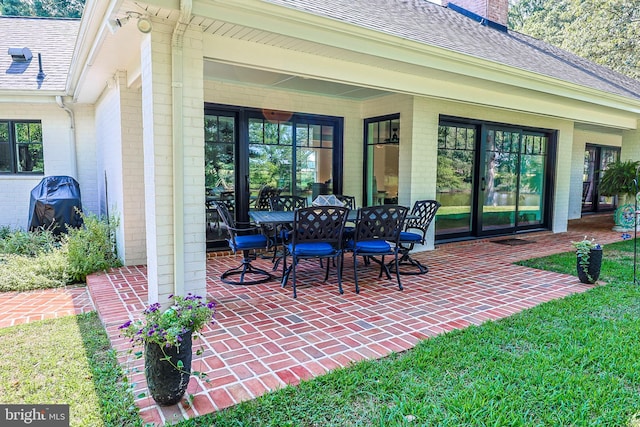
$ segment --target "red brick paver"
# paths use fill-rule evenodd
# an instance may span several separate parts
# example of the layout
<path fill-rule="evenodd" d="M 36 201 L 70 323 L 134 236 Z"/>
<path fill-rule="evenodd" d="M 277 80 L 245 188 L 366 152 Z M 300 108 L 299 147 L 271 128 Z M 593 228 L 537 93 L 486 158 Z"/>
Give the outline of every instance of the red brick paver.
<path fill-rule="evenodd" d="M 0 328 L 41 320 L 89 312 L 95 310 L 85 286 L 69 286 L 64 288 L 39 290 L 24 292 L 0 292 Z"/>
<path fill-rule="evenodd" d="M 515 261 L 571 250 L 570 242 L 588 235 L 605 244 L 620 240 L 620 233 L 612 232 L 611 215 L 590 217 L 570 223 L 570 232 L 554 234 L 547 232 L 524 234 L 517 237 L 534 243 L 517 246 L 500 245 L 487 240 L 437 245 L 436 250 L 420 253 L 415 256 L 431 268 L 429 274 L 418 276 L 403 276 L 404 291 L 399 291 L 395 282 L 377 278 L 377 270 L 359 264 L 360 295 L 354 293 L 352 262 L 347 255 L 344 276 L 344 296 L 338 293 L 334 275 L 326 283 L 322 283 L 323 275 L 314 262 L 300 264 L 298 299 L 293 299 L 290 287 L 282 289 L 276 281 L 246 287 L 225 285 L 218 280 L 222 271 L 239 263 L 239 257 L 210 257 L 207 262 L 207 298 L 217 301 L 216 324 L 206 328 L 196 344 L 204 350 L 202 357 L 194 356 L 194 369 L 208 373 L 209 383 L 193 377 L 188 392 L 194 396 L 191 406 L 185 402 L 166 408 L 157 406 L 150 397 L 137 399 L 145 422 L 160 425 L 222 409 L 275 390 L 367 358 L 375 358 L 412 348 L 419 341 L 443 332 L 502 318 L 547 301 L 590 289 L 575 277 L 511 265 Z M 147 284 L 145 266 L 133 266 L 89 276 L 87 288 L 79 287 L 18 293 L 0 293 L 0 327 L 90 311 L 95 305 L 122 363 L 129 368 L 142 367 L 142 361 L 129 359 L 129 341 L 119 337 L 117 327 L 131 317 L 139 316 L 146 304 Z M 137 384 L 135 395 L 147 391 L 143 373 L 139 370 L 131 379 Z M 256 260 L 261 267 L 270 268 L 269 260 Z"/>
<path fill-rule="evenodd" d="M 312 261 L 300 265 L 298 298 L 294 300 L 289 286 L 283 290 L 276 281 L 254 286 L 232 286 L 221 283 L 218 279 L 222 271 L 237 264 L 240 259 L 232 256 L 210 258 L 207 263 L 207 298 L 217 301 L 216 324 L 202 331 L 200 343 L 204 352 L 200 359 L 196 357 L 197 368 L 208 374 L 209 383 L 193 378 L 189 391 L 195 398 L 190 406 L 184 401 L 171 408 L 159 408 L 147 397 L 138 402 L 144 421 L 158 424 L 173 422 L 222 409 L 273 390 L 302 381 L 363 359 L 380 357 L 412 348 L 418 341 L 440 333 L 506 317 L 544 302 L 587 290 L 593 286 L 582 284 L 573 276 L 541 271 L 513 265 L 514 261 L 571 250 L 570 242 L 589 234 L 604 244 L 620 240 L 620 233 L 612 232 L 610 216 L 588 218 L 572 224 L 569 232 L 553 234 L 548 231 L 517 236 L 533 243 L 517 246 L 500 245 L 487 240 L 439 245 L 436 250 L 420 253 L 415 256 L 431 268 L 427 275 L 403 276 L 404 291 L 399 291 L 395 282 L 377 278 L 377 270 L 359 264 L 360 295 L 354 293 L 352 263 L 348 255 L 345 261 L 344 284 L 345 294 L 339 295 L 334 277 L 322 284 L 323 274 Z M 106 275 L 91 276 L 88 282 L 89 290 L 112 341 L 124 363 L 140 366 L 140 361 L 127 360 L 128 342 L 118 337 L 117 327 L 129 318 L 138 316 L 144 307 L 147 289 L 144 266 L 121 268 Z M 263 268 L 270 268 L 269 260 L 254 261 Z M 146 385 L 143 379 L 135 392 L 145 391 Z"/>

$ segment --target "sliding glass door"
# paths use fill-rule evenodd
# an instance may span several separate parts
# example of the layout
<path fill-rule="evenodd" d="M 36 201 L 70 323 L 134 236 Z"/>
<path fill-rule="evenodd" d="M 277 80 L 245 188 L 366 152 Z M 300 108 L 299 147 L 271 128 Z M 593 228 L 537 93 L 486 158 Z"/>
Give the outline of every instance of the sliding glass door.
<path fill-rule="evenodd" d="M 220 227 L 215 210 L 211 208 L 212 201 L 223 201 L 235 214 L 238 220 L 247 221 L 249 209 L 256 209 L 256 200 L 261 190 L 269 187 L 281 194 L 291 194 L 306 197 L 309 203 L 320 194 L 338 193 L 342 191 L 342 118 L 233 107 L 207 105 L 205 109 L 205 176 L 207 200 L 207 242 L 210 249 L 224 246 L 226 235 Z"/>
<path fill-rule="evenodd" d="M 442 205 L 436 219 L 436 235 L 438 239 L 495 235 L 516 232 L 521 230 L 545 227 L 548 217 L 545 211 L 550 187 L 549 183 L 550 159 L 548 155 L 551 134 L 540 131 L 479 123 L 468 123 L 442 120 L 440 125 L 438 148 L 437 199 Z"/>

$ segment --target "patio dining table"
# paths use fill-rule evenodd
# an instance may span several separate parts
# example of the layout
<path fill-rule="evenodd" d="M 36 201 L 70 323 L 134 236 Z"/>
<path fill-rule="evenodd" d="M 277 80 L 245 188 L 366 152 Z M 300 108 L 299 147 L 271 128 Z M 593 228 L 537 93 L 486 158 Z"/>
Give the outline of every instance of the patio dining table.
<path fill-rule="evenodd" d="M 248 212 L 250 217 L 257 225 L 273 225 L 292 224 L 294 220 L 294 211 L 272 211 L 257 210 Z M 357 217 L 357 210 L 349 210 L 348 221 L 355 221 Z"/>
<path fill-rule="evenodd" d="M 249 215 L 253 222 L 259 225 L 264 225 L 277 226 L 287 224 L 293 224 L 295 212 L 293 211 L 277 211 L 251 210 Z M 357 208 L 349 211 L 347 222 L 354 222 L 357 220 L 358 212 Z M 274 270 L 277 269 L 282 257 L 278 256 L 274 262 Z M 417 218 L 415 215 L 408 214 L 405 219 Z M 285 275 L 283 271 L 282 283 L 285 283 Z"/>
<path fill-rule="evenodd" d="M 250 217 L 257 225 L 269 225 L 292 224 L 294 219 L 294 211 L 275 211 L 253 210 L 248 213 Z M 355 222 L 357 218 L 357 208 L 349 211 L 347 222 Z M 406 219 L 417 219 L 416 215 L 407 214 Z"/>

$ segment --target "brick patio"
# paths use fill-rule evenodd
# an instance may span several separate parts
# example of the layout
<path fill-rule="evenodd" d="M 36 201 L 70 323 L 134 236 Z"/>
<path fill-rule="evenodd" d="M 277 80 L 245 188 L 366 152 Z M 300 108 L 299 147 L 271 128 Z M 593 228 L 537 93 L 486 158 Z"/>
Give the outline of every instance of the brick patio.
<path fill-rule="evenodd" d="M 610 215 L 594 216 L 570 223 L 570 232 L 554 234 L 545 231 L 517 236 L 533 243 L 516 246 L 503 245 L 490 242 L 501 238 L 439 245 L 436 250 L 420 253 L 415 257 L 430 267 L 428 275 L 403 277 L 404 291 L 399 291 L 395 282 L 377 278 L 377 270 L 359 264 L 360 295 L 354 293 L 352 263 L 349 256 L 345 259 L 344 295 L 339 295 L 334 275 L 322 284 L 323 274 L 312 261 L 300 265 L 298 300 L 293 299 L 290 287 L 282 289 L 276 281 L 260 285 L 242 287 L 222 284 L 218 279 L 222 271 L 240 262 L 236 257 L 210 257 L 207 263 L 207 298 L 217 301 L 216 323 L 202 332 L 202 339 L 195 342 L 196 349 L 201 346 L 205 353 L 200 357 L 194 356 L 193 369 L 208 373 L 209 383 L 193 378 L 187 391 L 195 396 L 191 407 L 184 402 L 170 407 L 158 407 L 149 397 L 136 400 L 144 421 L 160 425 L 226 408 L 240 402 L 363 359 L 380 357 L 412 348 L 418 341 L 443 332 L 505 317 L 547 301 L 590 289 L 575 277 L 511 265 L 514 261 L 571 250 L 570 242 L 587 235 L 604 244 L 621 240 L 620 233 L 610 231 L 613 224 Z M 95 305 L 123 365 L 128 368 L 142 367 L 142 361 L 129 358 L 129 341 L 119 337 L 117 327 L 131 317 L 138 316 L 146 304 L 146 279 L 144 266 L 122 268 L 88 277 L 88 286 L 20 293 L 0 293 L 0 328 L 35 320 L 91 311 Z M 136 396 L 147 389 L 141 370 L 131 378 L 137 383 Z M 269 268 L 269 260 L 257 260 L 258 265 Z"/>

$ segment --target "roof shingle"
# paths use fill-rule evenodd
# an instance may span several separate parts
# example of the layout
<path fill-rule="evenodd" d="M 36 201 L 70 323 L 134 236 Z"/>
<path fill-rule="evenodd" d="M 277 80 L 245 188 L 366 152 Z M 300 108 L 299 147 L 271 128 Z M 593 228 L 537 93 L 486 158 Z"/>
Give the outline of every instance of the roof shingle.
<path fill-rule="evenodd" d="M 638 100 L 640 96 L 640 82 L 537 39 L 513 31 L 505 32 L 493 29 L 448 8 L 423 0 L 264 0 L 270 3 L 333 19 L 405 39 L 441 48 L 506 65 L 582 86 Z"/>
<path fill-rule="evenodd" d="M 7 91 L 64 91 L 80 23 L 78 19 L 15 17 L 0 16 L 0 90 Z M 11 56 L 7 53 L 9 48 L 26 48 L 31 50 L 33 57 L 28 63 L 13 63 Z M 39 70 L 38 59 L 38 53 L 41 53 L 43 70 L 45 77 L 41 81 L 37 78 Z"/>

